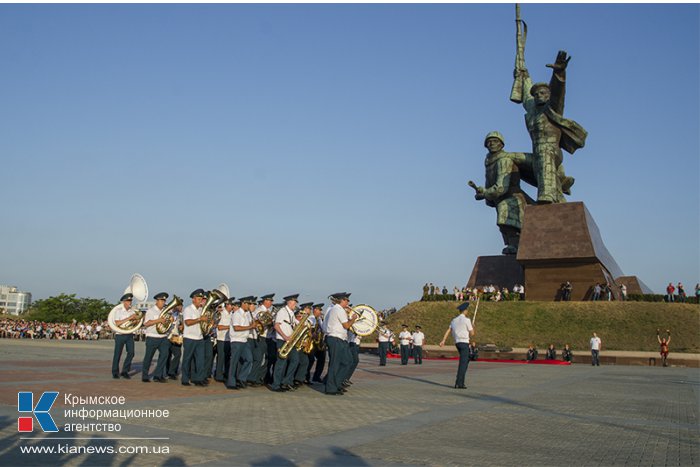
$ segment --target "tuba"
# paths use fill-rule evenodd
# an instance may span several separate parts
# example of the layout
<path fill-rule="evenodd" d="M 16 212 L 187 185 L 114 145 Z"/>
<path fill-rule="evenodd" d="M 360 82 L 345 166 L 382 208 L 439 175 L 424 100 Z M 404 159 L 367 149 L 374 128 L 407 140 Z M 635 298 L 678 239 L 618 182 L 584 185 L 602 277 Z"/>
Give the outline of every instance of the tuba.
<path fill-rule="evenodd" d="M 227 300 L 227 296 L 217 289 L 214 289 L 210 291 L 204 306 L 201 317 L 206 319 L 200 322 L 200 326 L 203 336 L 207 336 L 209 334 L 220 318 L 220 314 L 217 309 L 218 305 Z"/>
<path fill-rule="evenodd" d="M 136 307 L 131 307 L 138 317 L 136 319 L 117 325 L 115 321 L 115 307 L 110 312 L 108 316 L 108 325 L 116 334 L 131 334 L 140 329 L 143 323 L 143 313 Z M 132 275 L 130 282 L 123 294 L 129 293 L 133 294 L 135 301 L 140 302 L 146 301 L 148 296 L 148 287 L 146 282 L 142 275 L 137 273 Z"/>
<path fill-rule="evenodd" d="M 308 323 L 309 316 L 307 313 L 295 327 L 290 337 L 279 350 L 278 358 L 287 359 L 291 351 L 296 348 L 299 349 L 310 332 L 311 327 Z"/>
<path fill-rule="evenodd" d="M 160 314 L 159 318 L 165 318 L 165 322 L 156 324 L 156 331 L 160 334 L 169 334 L 174 324 L 174 318 L 172 314 L 172 310 L 178 306 L 182 305 L 182 300 L 178 296 L 174 295 L 172 300 L 164 307 Z"/>
<path fill-rule="evenodd" d="M 351 331 L 358 336 L 363 337 L 369 336 L 371 334 L 378 328 L 379 321 L 377 312 L 370 306 L 362 304 L 354 307 L 348 311 L 348 316 L 350 317 L 354 314 L 358 315 L 358 318 L 351 328 Z"/>
<path fill-rule="evenodd" d="M 256 320 L 256 330 L 259 336 L 264 336 L 264 335 L 268 328 L 272 326 L 273 321 L 273 317 L 271 311 L 262 311 L 258 313 Z"/>

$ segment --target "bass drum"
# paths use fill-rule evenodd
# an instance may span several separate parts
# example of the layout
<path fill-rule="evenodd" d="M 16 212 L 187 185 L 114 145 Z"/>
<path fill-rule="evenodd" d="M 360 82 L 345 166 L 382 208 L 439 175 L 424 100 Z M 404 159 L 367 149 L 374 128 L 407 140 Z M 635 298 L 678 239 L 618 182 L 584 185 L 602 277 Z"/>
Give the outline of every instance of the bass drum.
<path fill-rule="evenodd" d="M 377 328 L 379 324 L 379 320 L 377 312 L 370 306 L 362 304 L 352 308 L 353 312 L 359 316 L 351 328 L 352 332 L 361 337 L 365 337 L 371 335 Z"/>

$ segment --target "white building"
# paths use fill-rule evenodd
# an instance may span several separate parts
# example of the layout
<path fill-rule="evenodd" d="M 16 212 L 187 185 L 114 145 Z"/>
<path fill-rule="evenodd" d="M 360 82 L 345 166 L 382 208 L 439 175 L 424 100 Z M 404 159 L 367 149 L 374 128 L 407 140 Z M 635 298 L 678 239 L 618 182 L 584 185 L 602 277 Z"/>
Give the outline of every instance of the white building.
<path fill-rule="evenodd" d="M 27 311 L 31 304 L 31 293 L 19 291 L 15 286 L 0 285 L 0 313 L 5 313 L 15 315 L 19 315 Z"/>

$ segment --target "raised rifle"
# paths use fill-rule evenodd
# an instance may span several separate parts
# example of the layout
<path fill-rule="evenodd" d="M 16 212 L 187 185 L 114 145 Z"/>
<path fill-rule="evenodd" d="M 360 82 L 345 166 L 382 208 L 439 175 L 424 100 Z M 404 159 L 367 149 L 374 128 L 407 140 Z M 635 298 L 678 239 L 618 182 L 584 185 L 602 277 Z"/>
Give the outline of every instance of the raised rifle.
<path fill-rule="evenodd" d="M 523 91 L 524 70 L 526 72 L 524 55 L 527 32 L 527 26 L 525 22 L 520 19 L 520 5 L 516 3 L 516 53 L 514 75 L 514 80 L 510 96 L 511 101 L 519 104 L 523 102 L 522 89 Z"/>

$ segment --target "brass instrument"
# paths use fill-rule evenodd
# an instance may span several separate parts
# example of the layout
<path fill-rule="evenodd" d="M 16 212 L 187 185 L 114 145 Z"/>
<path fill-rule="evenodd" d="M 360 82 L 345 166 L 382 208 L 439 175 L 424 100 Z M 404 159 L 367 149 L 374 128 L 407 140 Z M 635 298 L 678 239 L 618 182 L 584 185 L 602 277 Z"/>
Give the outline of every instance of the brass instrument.
<path fill-rule="evenodd" d="M 170 334 L 169 340 L 172 344 L 181 345 L 183 344 L 183 336 L 178 334 L 179 335 L 172 334 L 171 336 Z"/>
<path fill-rule="evenodd" d="M 132 334 L 141 328 L 143 321 L 143 313 L 136 307 L 131 308 L 136 315 L 134 319 L 130 320 L 119 325 L 116 324 L 114 317 L 117 306 L 110 311 L 108 318 L 108 325 L 116 334 Z M 133 274 L 129 284 L 123 293 L 132 293 L 135 301 L 144 302 L 148 296 L 148 287 L 144 278 L 139 274 Z"/>
<path fill-rule="evenodd" d="M 313 342 L 315 348 L 320 351 L 326 351 L 326 344 L 324 339 L 324 335 L 321 326 L 320 320 L 321 319 L 317 318 L 311 334 L 312 334 Z"/>
<path fill-rule="evenodd" d="M 278 357 L 282 359 L 286 359 L 292 350 L 299 347 L 310 331 L 311 327 L 308 323 L 308 319 L 310 315 L 306 314 L 294 328 L 292 334 L 279 350 Z"/>
<path fill-rule="evenodd" d="M 309 330 L 300 341 L 296 349 L 307 354 L 311 354 L 315 348 L 320 348 L 320 344 L 322 343 L 322 334 L 320 331 L 319 323 L 317 318 L 315 325 L 308 325 Z"/>
<path fill-rule="evenodd" d="M 220 313 L 217 309 L 218 305 L 228 298 L 220 291 L 216 289 L 212 289 L 209 293 L 203 308 L 201 318 L 205 318 L 200 323 L 200 328 L 202 332 L 203 336 L 207 336 L 211 331 L 218 321 L 220 317 Z"/>
<path fill-rule="evenodd" d="M 268 328 L 272 326 L 273 322 L 273 317 L 271 311 L 262 311 L 258 313 L 256 320 L 256 329 L 259 336 L 264 336 Z"/>
<path fill-rule="evenodd" d="M 181 299 L 178 296 L 174 295 L 173 298 L 161 311 L 159 318 L 164 318 L 166 322 L 156 323 L 156 331 L 160 334 L 168 334 L 174 324 L 174 318 L 172 314 L 172 310 L 178 306 L 182 305 L 183 303 Z"/>

